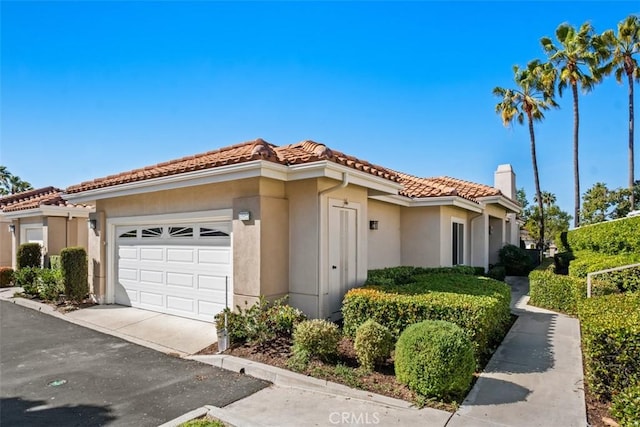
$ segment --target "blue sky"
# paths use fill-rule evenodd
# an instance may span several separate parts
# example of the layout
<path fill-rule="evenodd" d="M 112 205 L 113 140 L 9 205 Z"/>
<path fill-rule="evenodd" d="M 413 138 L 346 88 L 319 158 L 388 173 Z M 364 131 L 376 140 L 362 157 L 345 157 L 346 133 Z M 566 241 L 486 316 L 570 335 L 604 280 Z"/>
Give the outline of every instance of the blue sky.
<path fill-rule="evenodd" d="M 534 192 L 529 140 L 526 127 L 504 128 L 493 109 L 498 101 L 492 94 L 493 86 L 513 87 L 512 66 L 545 57 L 538 39 L 552 35 L 562 21 L 577 26 L 590 20 L 598 32 L 615 27 L 627 15 L 640 12 L 638 2 L 521 2 L 517 1 L 363 2 L 23 2 L 1 1 L 0 163 L 36 187 L 52 185 L 64 188 L 79 182 L 261 137 L 277 146 L 311 139 L 360 158 L 417 176 L 451 176 L 491 185 L 496 165 L 510 162 L 516 171 L 518 187 L 524 187 L 531 200 Z M 581 97 L 581 191 L 602 180 L 611 188 L 627 185 L 627 88 L 610 77 L 591 93 Z M 555 194 L 562 209 L 573 212 L 572 131 L 571 97 L 568 90 L 558 110 L 548 112 L 546 121 L 535 126 L 542 189 Z"/>

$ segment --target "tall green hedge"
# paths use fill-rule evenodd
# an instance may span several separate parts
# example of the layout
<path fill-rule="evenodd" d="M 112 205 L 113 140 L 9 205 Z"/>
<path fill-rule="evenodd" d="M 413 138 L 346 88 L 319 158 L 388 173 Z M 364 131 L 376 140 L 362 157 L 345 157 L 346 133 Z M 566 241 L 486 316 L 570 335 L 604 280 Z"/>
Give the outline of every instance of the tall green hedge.
<path fill-rule="evenodd" d="M 549 269 L 536 269 L 529 274 L 530 293 L 530 304 L 540 307 L 569 314 L 576 314 L 579 301 L 586 297 L 586 280 L 569 276 L 560 275 Z"/>
<path fill-rule="evenodd" d="M 603 296 L 584 300 L 579 306 L 579 316 L 581 323 L 582 340 L 586 377 L 590 390 L 599 396 L 609 398 L 614 394 L 640 381 L 640 294 L 636 293 Z"/>
<path fill-rule="evenodd" d="M 568 249 L 574 252 L 586 250 L 612 255 L 623 253 L 627 253 L 640 252 L 640 216 L 639 216 L 585 226 L 569 231 L 566 236 L 567 243 L 569 247 Z"/>
<path fill-rule="evenodd" d="M 372 319 L 388 328 L 396 338 L 409 325 L 426 320 L 444 320 L 449 321 L 463 328 L 473 343 L 476 355 L 479 359 L 490 352 L 490 346 L 503 335 L 510 321 L 510 289 L 508 285 L 492 279 L 461 274 L 448 274 L 425 274 L 412 277 L 412 283 L 401 285 L 367 286 L 350 290 L 344 298 L 342 311 L 344 318 L 344 333 L 353 337 L 357 328 L 367 320 Z"/>
<path fill-rule="evenodd" d="M 88 284 L 88 261 L 85 249 L 81 247 L 70 247 L 62 250 L 60 258 L 64 281 L 65 294 L 67 298 L 76 301 L 80 301 L 86 297 L 89 291 Z"/>
<path fill-rule="evenodd" d="M 41 267 L 42 257 L 42 251 L 40 243 L 24 243 L 19 246 L 17 253 L 17 268 L 19 269 L 29 267 Z"/>

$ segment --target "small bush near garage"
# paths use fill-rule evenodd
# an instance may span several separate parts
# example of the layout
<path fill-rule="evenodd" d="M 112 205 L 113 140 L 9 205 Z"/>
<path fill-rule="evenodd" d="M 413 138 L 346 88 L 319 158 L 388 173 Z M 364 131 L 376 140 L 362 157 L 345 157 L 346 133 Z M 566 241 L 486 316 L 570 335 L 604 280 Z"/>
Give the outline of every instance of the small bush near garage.
<path fill-rule="evenodd" d="M 506 271 L 506 276 L 527 276 L 529 272 L 533 269 L 531 258 L 525 250 L 517 246 L 508 244 L 502 247 L 499 252 L 499 264 L 504 266 Z"/>
<path fill-rule="evenodd" d="M 640 382 L 614 396 L 612 403 L 611 413 L 618 421 L 622 427 L 633 427 L 640 426 Z"/>
<path fill-rule="evenodd" d="M 579 278 L 569 276 L 559 275 L 550 270 L 546 270 L 536 269 L 529 274 L 530 289 L 529 293 L 530 297 L 530 304 L 539 307 L 574 315 L 577 313 L 578 306 L 578 302 L 586 297 L 586 280 Z"/>
<path fill-rule="evenodd" d="M 47 269 L 39 269 L 36 279 L 36 288 L 38 297 L 43 300 L 48 301 L 55 301 L 64 291 L 64 282 L 61 270 Z"/>
<path fill-rule="evenodd" d="M 579 304 L 579 316 L 581 323 L 582 338 L 586 377 L 590 389 L 595 395 L 609 399 L 616 392 L 622 390 L 640 381 L 640 294 L 636 293 L 609 295 L 586 299 Z"/>
<path fill-rule="evenodd" d="M 296 325 L 307 318 L 299 309 L 287 305 L 287 296 L 270 302 L 262 295 L 256 304 L 242 308 L 238 305 L 235 312 L 228 308 L 217 314 L 214 318 L 218 331 L 226 328 L 229 339 L 232 344 L 238 344 L 246 342 L 255 343 L 263 343 L 274 339 L 279 336 L 291 336 Z"/>
<path fill-rule="evenodd" d="M 460 397 L 469 389 L 475 368 L 475 362 L 472 345 L 465 332 L 455 324 L 444 321 L 425 321 L 410 326 L 400 335 L 395 350 L 395 368 L 398 381 L 408 385 L 411 389 L 426 397 L 443 399 Z"/>
<path fill-rule="evenodd" d="M 18 270 L 23 268 L 34 267 L 41 267 L 42 251 L 40 243 L 24 243 L 19 246 L 17 253 L 17 266 Z"/>
<path fill-rule="evenodd" d="M 345 335 L 353 337 L 357 328 L 367 320 L 372 319 L 387 327 L 396 338 L 410 325 L 426 320 L 444 320 L 449 321 L 463 328 L 474 345 L 474 350 L 479 361 L 491 352 L 493 345 L 502 338 L 510 323 L 510 287 L 504 283 L 488 278 L 462 274 L 447 273 L 443 274 L 424 274 L 411 277 L 412 283 L 401 285 L 367 286 L 350 290 L 345 296 L 342 309 Z"/>
<path fill-rule="evenodd" d="M 14 272 L 14 285 L 23 288 L 25 294 L 33 296 L 37 296 L 38 292 L 37 287 L 37 280 L 40 268 L 36 267 L 24 267 Z"/>
<path fill-rule="evenodd" d="M 14 270 L 10 267 L 0 267 L 0 287 L 6 287 L 11 286 L 13 280 Z"/>
<path fill-rule="evenodd" d="M 297 361 L 302 362 L 307 361 L 315 357 L 324 361 L 329 361 L 337 355 L 338 351 L 338 344 L 341 338 L 340 332 L 336 324 L 320 319 L 315 319 L 311 320 L 305 320 L 296 326 L 293 335 L 293 345 L 292 349 L 294 357 Z"/>
<path fill-rule="evenodd" d="M 81 247 L 70 247 L 61 250 L 61 261 L 62 275 L 64 279 L 64 293 L 69 300 L 76 301 L 81 301 L 89 294 L 88 281 L 88 261 L 85 249 Z"/>
<path fill-rule="evenodd" d="M 355 335 L 354 346 L 358 361 L 364 370 L 369 371 L 374 369 L 375 365 L 385 361 L 390 355 L 394 345 L 393 337 L 390 331 L 386 327 L 371 319 L 369 319 L 357 328 Z"/>

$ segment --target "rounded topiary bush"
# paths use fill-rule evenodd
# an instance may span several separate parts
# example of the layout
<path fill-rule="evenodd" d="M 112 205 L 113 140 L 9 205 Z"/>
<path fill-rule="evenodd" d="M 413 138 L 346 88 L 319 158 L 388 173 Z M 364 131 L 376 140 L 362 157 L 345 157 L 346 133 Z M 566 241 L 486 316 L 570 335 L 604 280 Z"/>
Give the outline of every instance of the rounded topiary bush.
<path fill-rule="evenodd" d="M 472 344 L 463 330 L 455 324 L 445 321 L 424 321 L 409 326 L 401 334 L 396 344 L 395 351 L 395 369 L 397 380 L 407 385 L 413 390 L 426 397 L 445 398 L 459 398 L 469 389 L 475 367 L 475 362 Z"/>
<path fill-rule="evenodd" d="M 340 332 L 336 324 L 320 319 L 315 319 L 311 320 L 306 320 L 296 325 L 293 334 L 293 350 L 294 354 L 303 355 L 307 357 L 317 357 L 323 360 L 328 360 L 337 355 L 338 351 L 338 344 L 341 338 Z"/>
<path fill-rule="evenodd" d="M 357 328 L 354 343 L 354 347 L 358 361 L 363 369 L 372 371 L 376 363 L 382 362 L 388 358 L 393 348 L 393 338 L 391 332 L 384 326 L 372 319 L 369 319 Z"/>

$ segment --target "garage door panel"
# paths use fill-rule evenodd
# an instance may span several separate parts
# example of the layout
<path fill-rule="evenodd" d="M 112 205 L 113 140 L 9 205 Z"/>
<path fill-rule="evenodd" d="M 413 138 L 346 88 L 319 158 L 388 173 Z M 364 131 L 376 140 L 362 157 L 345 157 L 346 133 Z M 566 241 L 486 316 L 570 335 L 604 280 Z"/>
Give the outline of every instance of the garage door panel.
<path fill-rule="evenodd" d="M 146 283 L 157 284 L 164 284 L 164 275 L 163 271 L 145 270 L 140 270 L 140 282 Z"/>
<path fill-rule="evenodd" d="M 164 307 L 164 299 L 162 294 L 158 293 L 151 292 L 145 291 L 139 291 L 139 303 L 147 305 L 154 307 L 160 307 L 158 308 Z"/>
<path fill-rule="evenodd" d="M 189 298 L 180 297 L 176 296 L 168 295 L 167 298 L 167 308 L 174 310 L 178 310 L 189 313 L 194 313 L 194 300 Z"/>
<path fill-rule="evenodd" d="M 167 272 L 167 285 L 172 286 L 177 286 L 182 287 L 193 288 L 194 284 L 194 275 L 187 273 Z"/>
<path fill-rule="evenodd" d="M 231 256 L 230 250 L 226 248 L 210 249 L 198 248 L 198 264 L 220 264 L 229 265 Z"/>
<path fill-rule="evenodd" d="M 147 261 L 164 261 L 164 248 L 149 248 L 141 247 L 140 250 L 140 260 Z"/>
<path fill-rule="evenodd" d="M 170 262 L 193 263 L 195 259 L 194 249 L 181 248 L 167 248 L 167 261 Z"/>
<path fill-rule="evenodd" d="M 213 276 L 200 274 L 198 275 L 197 288 L 202 290 L 213 291 L 220 291 L 224 293 L 226 286 L 227 279 L 223 276 Z"/>
<path fill-rule="evenodd" d="M 230 237 L 202 235 L 200 230 L 219 229 L 230 230 L 231 224 L 227 222 L 218 225 L 209 223 L 191 225 L 179 228 L 171 224 L 167 225 L 157 224 L 118 227 L 116 233 L 117 273 L 115 298 L 118 303 L 155 311 L 198 319 L 212 322 L 214 316 L 224 308 L 226 300 L 232 299 L 232 290 L 229 288 L 229 296 L 225 295 L 226 286 L 232 287 L 232 257 Z M 155 229 L 153 236 L 148 236 L 142 231 Z"/>

